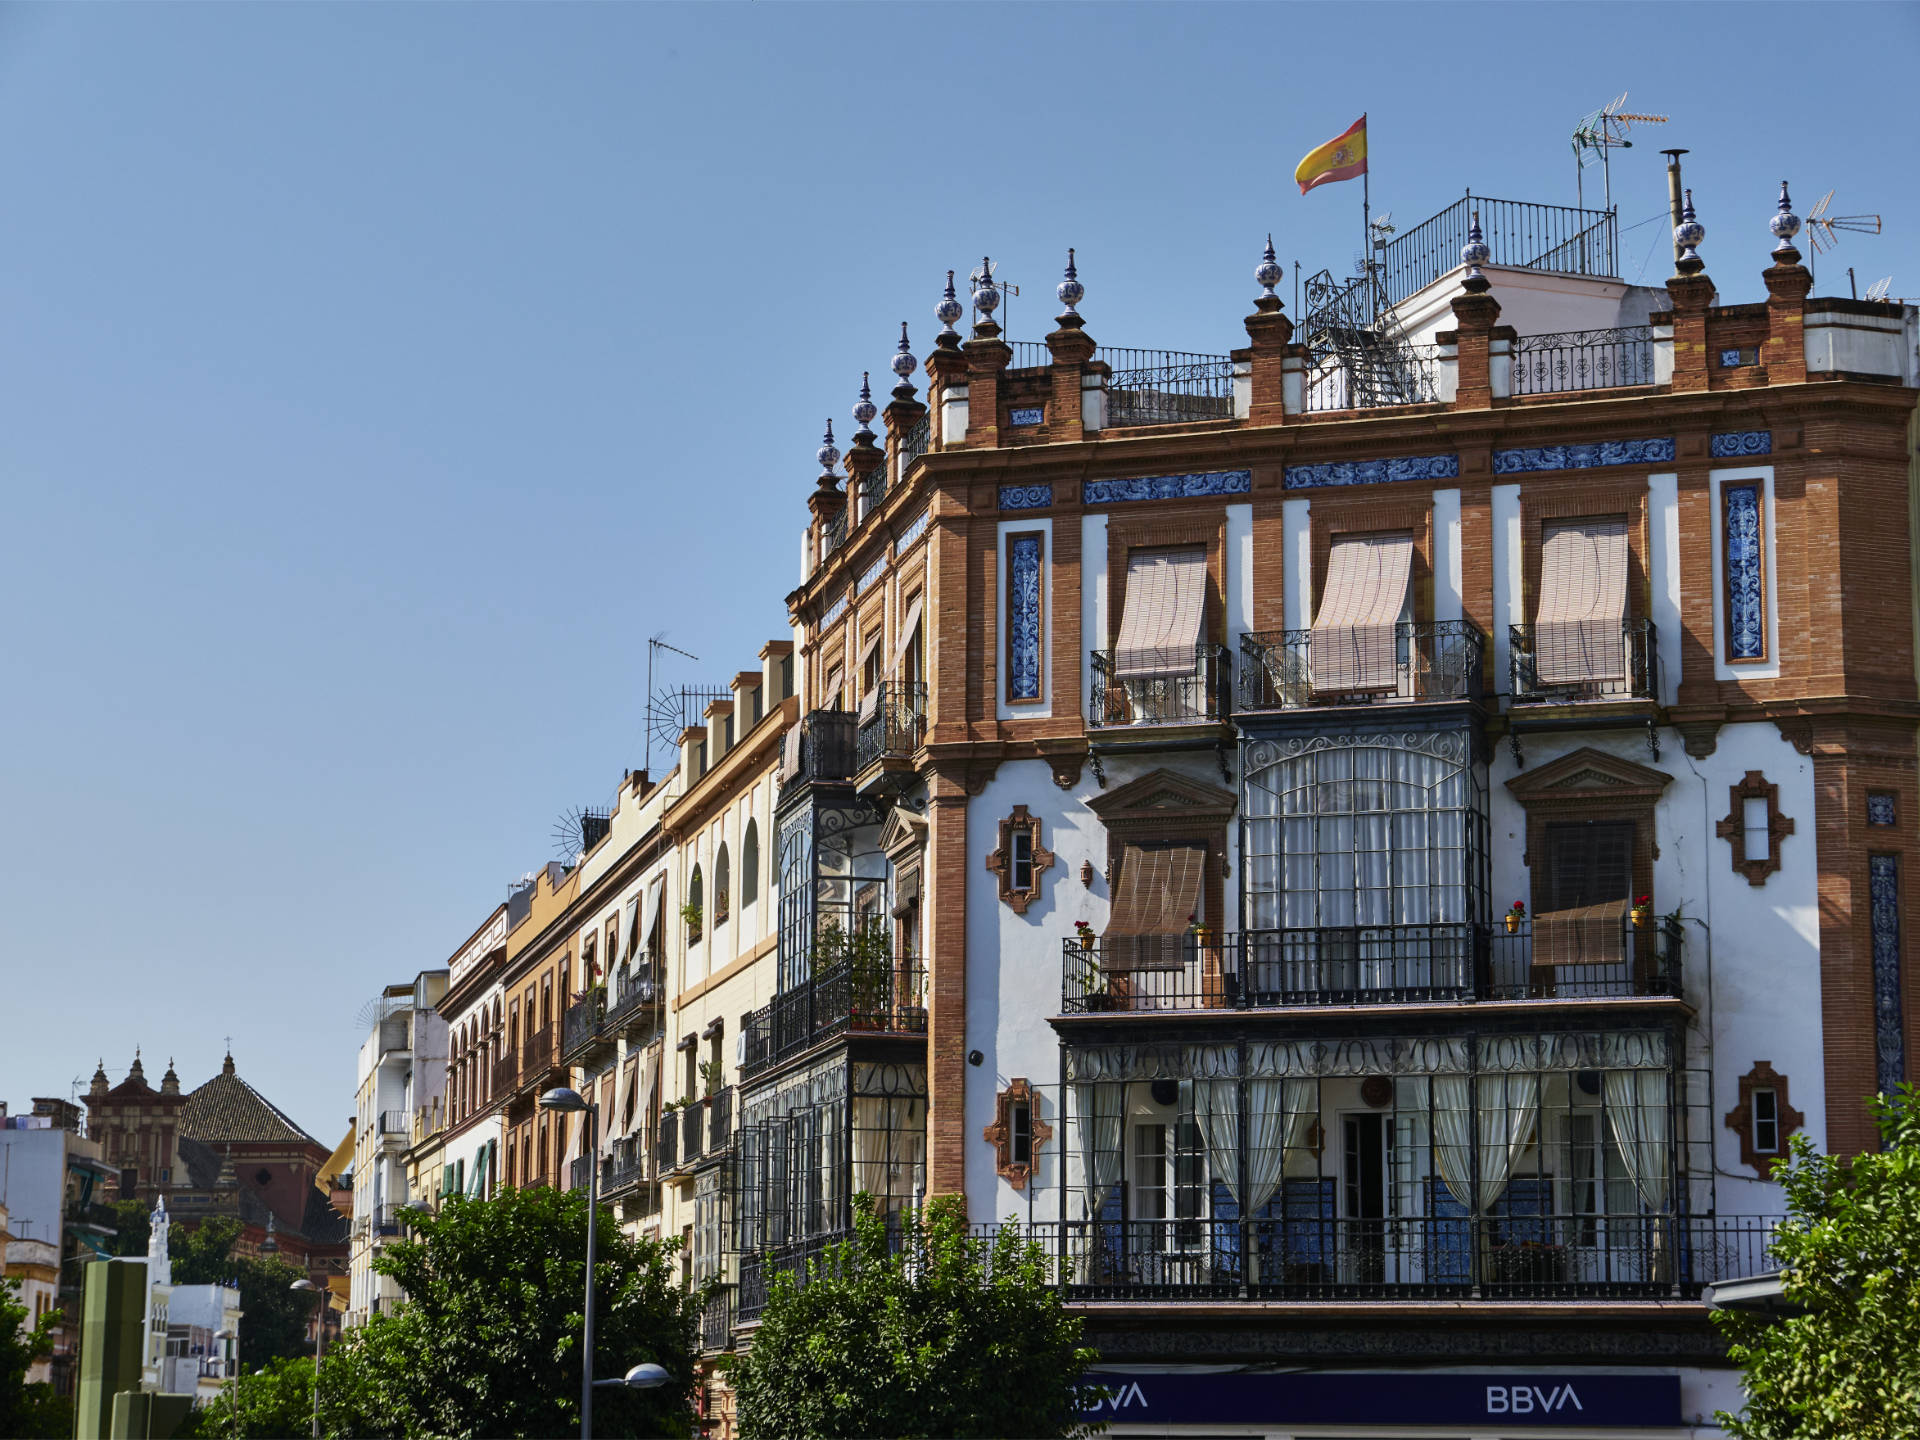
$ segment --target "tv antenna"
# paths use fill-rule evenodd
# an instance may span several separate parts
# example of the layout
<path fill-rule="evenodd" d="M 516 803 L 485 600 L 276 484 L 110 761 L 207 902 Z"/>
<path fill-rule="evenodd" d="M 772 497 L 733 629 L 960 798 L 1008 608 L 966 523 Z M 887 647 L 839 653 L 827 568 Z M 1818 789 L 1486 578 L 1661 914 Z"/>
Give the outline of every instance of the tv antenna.
<path fill-rule="evenodd" d="M 1570 141 L 1576 157 L 1576 188 L 1579 207 L 1584 209 L 1583 170 L 1597 159 L 1602 166 L 1606 210 L 1612 211 L 1610 179 L 1610 153 L 1613 148 L 1631 148 L 1632 142 L 1626 137 L 1632 123 L 1663 124 L 1669 122 L 1669 116 L 1625 111 L 1627 92 L 1622 92 L 1612 102 L 1586 115 L 1576 126 Z"/>
<path fill-rule="evenodd" d="M 969 272 L 969 293 L 976 292 L 990 277 L 1001 294 L 1003 307 L 1007 300 L 1020 294 L 1018 284 L 1006 281 L 1000 277 L 1000 265 L 989 260 L 981 266 L 975 267 Z M 1005 324 L 1006 314 L 1001 315 L 1003 335 L 1007 328 Z"/>
<path fill-rule="evenodd" d="M 1882 217 L 1877 214 L 1834 216 L 1827 213 L 1836 191 L 1829 189 L 1807 215 L 1806 229 L 1816 254 L 1825 253 L 1835 248 L 1839 242 L 1839 231 L 1876 235 L 1882 233 Z"/>
<path fill-rule="evenodd" d="M 1893 276 L 1888 275 L 1870 285 L 1865 296 L 1867 300 L 1877 302 L 1887 300 Z"/>
<path fill-rule="evenodd" d="M 670 752 L 678 746 L 682 732 L 697 723 L 712 701 L 729 698 L 732 692 L 724 687 L 704 686 L 654 687 L 656 656 L 664 651 L 696 662 L 700 658 L 665 641 L 663 631 L 649 638 L 646 715 L 646 746 L 645 769 L 650 776 L 652 744 L 659 743 Z"/>
<path fill-rule="evenodd" d="M 607 810 L 588 807 L 576 807 L 563 813 L 556 822 L 551 832 L 558 858 L 569 868 L 606 835 L 610 827 L 610 815 Z"/>

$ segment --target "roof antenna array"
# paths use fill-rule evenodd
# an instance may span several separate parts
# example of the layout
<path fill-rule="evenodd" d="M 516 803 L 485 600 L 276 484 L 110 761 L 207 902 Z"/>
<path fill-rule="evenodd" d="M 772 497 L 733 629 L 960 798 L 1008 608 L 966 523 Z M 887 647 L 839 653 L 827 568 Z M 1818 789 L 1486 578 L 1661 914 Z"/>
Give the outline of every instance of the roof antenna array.
<path fill-rule="evenodd" d="M 1893 276 L 1888 275 L 1870 285 L 1865 296 L 1866 300 L 1878 302 L 1887 300 Z"/>
<path fill-rule="evenodd" d="M 1611 102 L 1587 115 L 1576 125 L 1570 141 L 1576 157 L 1576 185 L 1579 208 L 1584 209 L 1583 170 L 1597 159 L 1602 166 L 1606 209 L 1611 212 L 1610 155 L 1612 148 L 1631 148 L 1632 142 L 1626 137 L 1632 123 L 1651 124 L 1668 124 L 1669 116 L 1631 112 L 1624 110 L 1628 92 L 1623 92 Z"/>
<path fill-rule="evenodd" d="M 1826 213 L 1836 192 L 1831 188 L 1815 205 L 1807 215 L 1806 228 L 1816 253 L 1827 253 L 1839 244 L 1839 231 L 1876 235 L 1882 233 L 1882 217 L 1877 214 L 1834 216 Z"/>

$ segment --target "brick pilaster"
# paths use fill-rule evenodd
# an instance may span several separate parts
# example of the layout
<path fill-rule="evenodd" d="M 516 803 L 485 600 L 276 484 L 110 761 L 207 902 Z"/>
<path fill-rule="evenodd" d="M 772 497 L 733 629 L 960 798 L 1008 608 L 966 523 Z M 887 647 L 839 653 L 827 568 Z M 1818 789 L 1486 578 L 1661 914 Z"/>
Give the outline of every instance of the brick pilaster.
<path fill-rule="evenodd" d="M 928 936 L 928 1195 L 964 1195 L 966 1136 L 966 895 L 970 876 L 967 863 L 967 791 L 961 777 L 935 769 L 930 784 L 927 862 L 931 893 Z"/>
<path fill-rule="evenodd" d="M 1283 365 L 1293 334 L 1293 323 L 1283 312 L 1282 303 L 1277 296 L 1262 296 L 1255 300 L 1256 312 L 1246 317 L 1244 324 L 1250 340 L 1250 405 L 1248 421 L 1250 425 L 1277 425 L 1285 422 Z"/>
<path fill-rule="evenodd" d="M 1789 245 L 1773 251 L 1775 263 L 1761 273 L 1767 289 L 1768 337 L 1762 347 L 1761 364 L 1765 367 L 1769 384 L 1800 383 L 1806 379 L 1804 336 L 1805 301 L 1812 285 L 1812 276 L 1800 263 L 1800 254 Z"/>
<path fill-rule="evenodd" d="M 1492 393 L 1490 348 L 1493 329 L 1501 312 L 1498 302 L 1484 291 L 1462 293 L 1449 303 L 1456 318 L 1457 378 L 1455 408 L 1465 410 L 1488 409 L 1492 406 Z"/>
<path fill-rule="evenodd" d="M 1076 313 L 1069 311 L 1057 317 L 1057 328 L 1045 338 L 1052 358 L 1051 389 L 1044 432 L 1050 441 L 1073 442 L 1085 438 L 1082 417 L 1082 381 L 1086 364 L 1091 360 L 1097 348 L 1094 340 L 1084 332 L 1084 320 Z"/>
<path fill-rule="evenodd" d="M 1713 282 L 1703 273 L 1672 276 L 1666 283 L 1672 299 L 1674 332 L 1672 390 L 1676 393 L 1707 390 L 1709 386 L 1707 315 L 1715 293 Z"/>
<path fill-rule="evenodd" d="M 1012 357 L 1012 348 L 1000 339 L 1000 327 L 990 319 L 984 319 L 975 325 L 973 338 L 962 347 L 966 357 L 969 392 L 969 419 L 966 442 L 969 447 L 995 448 L 1000 445 L 1004 416 L 1000 380 Z"/>

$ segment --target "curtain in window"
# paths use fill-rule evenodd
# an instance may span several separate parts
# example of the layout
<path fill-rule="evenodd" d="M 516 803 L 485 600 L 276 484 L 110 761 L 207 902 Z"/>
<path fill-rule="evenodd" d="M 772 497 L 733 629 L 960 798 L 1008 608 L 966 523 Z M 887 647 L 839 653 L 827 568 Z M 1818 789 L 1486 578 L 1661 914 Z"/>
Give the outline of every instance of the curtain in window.
<path fill-rule="evenodd" d="M 1666 1212 L 1670 1194 L 1669 1157 L 1670 1120 L 1668 1110 L 1667 1073 L 1663 1070 L 1605 1071 L 1602 1091 L 1609 1127 L 1627 1173 L 1646 1209 L 1654 1213 Z"/>
<path fill-rule="evenodd" d="M 913 1203 L 924 1143 L 924 1130 L 920 1120 L 919 1099 L 911 1097 L 856 1097 L 853 1102 L 853 1185 L 856 1192 L 863 1191 L 874 1197 L 883 1212 L 903 1208 Z"/>
<path fill-rule="evenodd" d="M 1091 1083 L 1072 1086 L 1077 1114 L 1085 1198 L 1084 1219 L 1097 1220 L 1107 1199 L 1121 1179 L 1122 1163 L 1122 1126 L 1127 1086 L 1115 1083 Z"/>
<path fill-rule="evenodd" d="M 1311 670 L 1313 690 L 1321 692 L 1391 691 L 1398 687 L 1397 626 L 1407 602 L 1413 540 L 1409 534 L 1343 536 L 1332 543 L 1322 600 L 1311 630 Z"/>
<path fill-rule="evenodd" d="M 1472 1205 L 1474 1212 L 1485 1215 L 1506 1188 L 1518 1158 L 1532 1141 L 1539 1115 L 1539 1076 L 1532 1074 L 1479 1075 L 1477 1108 L 1470 1100 L 1471 1087 L 1467 1075 L 1436 1075 L 1433 1079 L 1433 1128 L 1435 1161 L 1455 1198 Z M 1478 1176 L 1474 1176 L 1474 1123 L 1478 1122 Z"/>
<path fill-rule="evenodd" d="M 1589 519 L 1549 526 L 1543 530 L 1540 593 L 1536 620 L 1535 661 L 1537 679 L 1546 685 L 1625 679 L 1626 666 L 1624 632 L 1628 560 L 1627 520 L 1617 518 Z"/>
<path fill-rule="evenodd" d="M 646 888 L 638 935 L 638 946 L 634 954 L 644 954 L 652 944 L 653 934 L 664 900 L 666 877 L 662 875 L 654 878 Z"/>

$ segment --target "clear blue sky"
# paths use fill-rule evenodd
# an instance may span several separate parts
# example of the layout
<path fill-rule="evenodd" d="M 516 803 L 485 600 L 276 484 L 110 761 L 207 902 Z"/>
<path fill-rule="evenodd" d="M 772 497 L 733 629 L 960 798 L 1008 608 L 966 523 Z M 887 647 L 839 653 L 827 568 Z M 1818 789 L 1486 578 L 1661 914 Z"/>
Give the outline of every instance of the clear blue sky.
<path fill-rule="evenodd" d="M 0 596 L 5 686 L 0 712 L 0 1097 L 62 1094 L 104 1054 L 116 1081 L 139 1044 L 154 1078 L 173 1054 L 189 1086 L 213 1074 L 230 1033 L 241 1073 L 329 1143 L 352 1110 L 358 1008 L 382 986 L 443 962 L 518 875 L 545 860 L 560 811 L 602 801 L 641 755 L 646 634 L 658 630 L 705 659 L 677 677 L 725 679 L 782 629 L 823 417 L 845 434 L 861 368 L 882 370 L 904 317 L 924 355 L 943 273 L 992 253 L 1025 292 L 1010 308 L 1013 336 L 1043 335 L 1065 246 L 1078 247 L 1089 332 L 1108 344 L 1224 351 L 1239 343 L 1267 230 L 1286 259 L 1345 268 L 1359 232 L 1357 183 L 1297 195 L 1290 174 L 1301 153 L 1371 112 L 1373 202 L 1405 226 L 1474 191 L 1571 204 L 1573 122 L 1624 88 L 1635 107 L 1672 114 L 1613 170 L 1624 225 L 1663 210 L 1662 145 L 1683 145 L 1723 298 L 1758 299 L 1776 182 L 1790 176 L 1803 209 L 1833 185 L 1842 211 L 1884 212 L 1888 235 L 1849 238 L 1820 288 L 1894 273 L 1896 294 L 1920 294 L 1909 83 L 1920 47 L 1912 6 L 767 6 L 49 6 L 0 9 Z M 1627 236 L 1627 277 L 1665 278 L 1663 223 Z"/>

